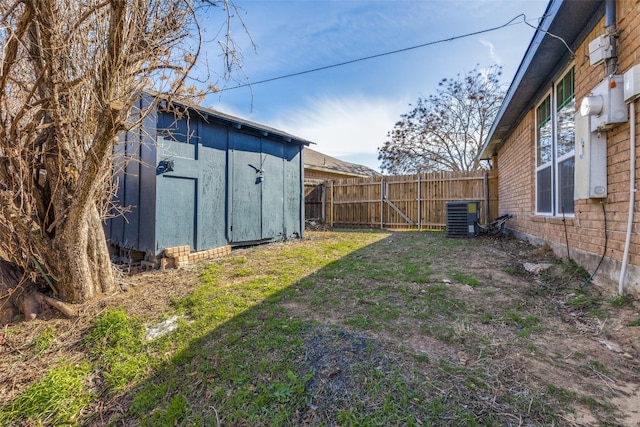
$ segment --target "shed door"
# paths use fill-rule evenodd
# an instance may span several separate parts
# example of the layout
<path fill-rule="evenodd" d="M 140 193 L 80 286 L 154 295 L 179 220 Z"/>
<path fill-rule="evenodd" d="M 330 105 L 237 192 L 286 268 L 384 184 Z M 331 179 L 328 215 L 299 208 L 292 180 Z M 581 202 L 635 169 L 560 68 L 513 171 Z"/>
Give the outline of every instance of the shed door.
<path fill-rule="evenodd" d="M 232 243 L 250 242 L 262 240 L 262 182 L 260 170 L 262 166 L 261 139 L 250 135 L 236 133 L 232 135 L 233 161 L 231 165 L 232 170 L 231 195 L 232 199 L 230 217 L 230 239 Z"/>
<path fill-rule="evenodd" d="M 262 144 L 262 156 L 261 161 L 264 174 L 262 181 L 262 239 L 276 239 L 278 240 L 283 238 L 284 216 L 284 188 L 283 175 L 284 175 L 283 146 L 281 143 L 263 139 Z"/>
<path fill-rule="evenodd" d="M 164 176 L 159 179 L 159 185 L 157 197 L 157 211 L 156 215 L 157 227 L 157 240 L 159 248 L 166 248 L 189 245 L 192 251 L 196 248 L 195 235 L 196 201 L 196 179 Z"/>

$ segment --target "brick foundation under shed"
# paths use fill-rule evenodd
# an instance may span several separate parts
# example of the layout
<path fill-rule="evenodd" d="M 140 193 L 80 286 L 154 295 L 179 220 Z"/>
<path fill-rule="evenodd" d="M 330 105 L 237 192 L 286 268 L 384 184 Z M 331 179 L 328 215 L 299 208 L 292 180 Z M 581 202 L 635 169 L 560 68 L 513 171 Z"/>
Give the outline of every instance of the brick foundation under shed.
<path fill-rule="evenodd" d="M 162 256 L 159 258 L 160 264 L 160 268 L 178 268 L 204 260 L 222 257 L 231 254 L 231 246 L 228 245 L 217 248 L 201 251 L 191 253 L 189 245 L 174 247 L 164 249 Z"/>

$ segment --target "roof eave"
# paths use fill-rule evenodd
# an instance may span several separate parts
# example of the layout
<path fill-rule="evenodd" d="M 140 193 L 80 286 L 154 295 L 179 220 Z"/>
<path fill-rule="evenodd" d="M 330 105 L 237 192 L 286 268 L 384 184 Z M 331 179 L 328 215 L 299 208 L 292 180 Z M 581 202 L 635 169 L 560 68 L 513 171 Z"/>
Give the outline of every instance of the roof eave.
<path fill-rule="evenodd" d="M 480 160 L 490 160 L 497 152 L 526 114 L 543 91 L 548 90 L 548 85 L 555 75 L 566 67 L 573 59 L 573 55 L 565 45 L 563 41 L 574 51 L 604 14 L 604 0 L 594 0 L 572 1 L 568 0 L 550 0 L 543 19 L 532 39 L 490 130 L 480 153 Z"/>
<path fill-rule="evenodd" d="M 309 146 L 315 143 L 280 130 L 264 125 L 260 124 L 238 117 L 209 108 L 204 107 L 182 100 L 171 100 L 171 104 L 179 105 L 186 108 L 197 111 L 206 119 L 213 117 L 238 129 L 243 127 L 255 131 L 264 135 L 274 135 L 288 143 Z M 150 91 L 145 92 L 161 101 L 168 101 L 166 96 L 157 92 Z"/>
<path fill-rule="evenodd" d="M 373 175 L 362 174 L 360 173 L 348 172 L 343 170 L 333 169 L 325 167 L 311 165 L 305 164 L 304 168 L 312 171 L 328 173 L 353 177 L 356 178 L 363 178 L 368 177 Z"/>

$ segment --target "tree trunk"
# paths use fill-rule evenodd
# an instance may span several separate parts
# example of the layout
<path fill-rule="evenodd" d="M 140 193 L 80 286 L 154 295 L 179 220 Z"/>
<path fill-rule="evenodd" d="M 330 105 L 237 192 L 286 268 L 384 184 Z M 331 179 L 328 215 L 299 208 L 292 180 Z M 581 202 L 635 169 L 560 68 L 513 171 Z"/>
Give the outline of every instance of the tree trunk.
<path fill-rule="evenodd" d="M 18 315 L 22 314 L 24 320 L 32 320 L 37 317 L 49 307 L 53 308 L 69 318 L 76 315 L 74 309 L 68 306 L 61 301 L 50 297 L 43 293 L 47 286 L 40 281 L 36 282 L 31 281 L 21 268 L 15 264 L 0 259 L 0 325 L 13 323 Z"/>
<path fill-rule="evenodd" d="M 12 323 L 20 313 L 24 320 L 33 320 L 50 307 L 58 311 L 68 318 L 75 315 L 74 309 L 63 302 L 81 303 L 99 295 L 113 291 L 115 287 L 115 280 L 104 233 L 98 209 L 94 206 L 87 214 L 77 214 L 84 217 L 80 220 L 72 214 L 61 228 L 63 232 L 57 235 L 53 240 L 39 239 L 31 239 L 31 243 L 39 242 L 36 253 L 40 256 L 40 260 L 32 258 L 38 267 L 47 273 L 43 280 L 32 281 L 34 274 L 25 274 L 23 269 L 17 265 L 0 259 L 0 325 Z M 45 294 L 49 292 L 49 288 L 53 288 L 55 299 Z"/>
<path fill-rule="evenodd" d="M 115 280 L 107 246 L 104 231 L 97 207 L 92 207 L 85 220 L 77 221 L 68 221 L 63 233 L 57 236 L 53 244 L 54 249 L 46 263 L 56 276 L 56 282 L 58 297 L 64 301 L 74 303 L 82 303 L 102 293 L 112 292 L 115 288 Z"/>

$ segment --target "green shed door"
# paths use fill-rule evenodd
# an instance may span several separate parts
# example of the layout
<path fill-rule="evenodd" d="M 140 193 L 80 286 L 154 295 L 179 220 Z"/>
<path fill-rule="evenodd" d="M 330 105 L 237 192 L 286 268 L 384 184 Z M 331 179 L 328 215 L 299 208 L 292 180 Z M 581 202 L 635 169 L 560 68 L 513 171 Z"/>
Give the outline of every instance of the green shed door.
<path fill-rule="evenodd" d="M 232 151 L 231 178 L 231 209 L 229 213 L 230 219 L 230 239 L 232 243 L 252 242 L 262 240 L 262 182 L 260 170 L 262 166 L 261 139 L 250 135 L 235 133 L 231 135 Z"/>
<path fill-rule="evenodd" d="M 281 143 L 263 139 L 262 144 L 262 157 L 261 161 L 264 174 L 262 181 L 262 239 L 275 239 L 279 240 L 283 238 L 284 216 L 284 184 L 283 180 L 284 170 L 284 163 L 283 159 L 284 153 L 283 145 Z"/>
<path fill-rule="evenodd" d="M 196 195 L 196 180 L 191 178 L 185 178 L 166 176 L 158 177 L 157 206 L 157 243 L 160 248 L 166 248 L 189 245 L 192 251 L 196 248 L 195 235 Z"/>

